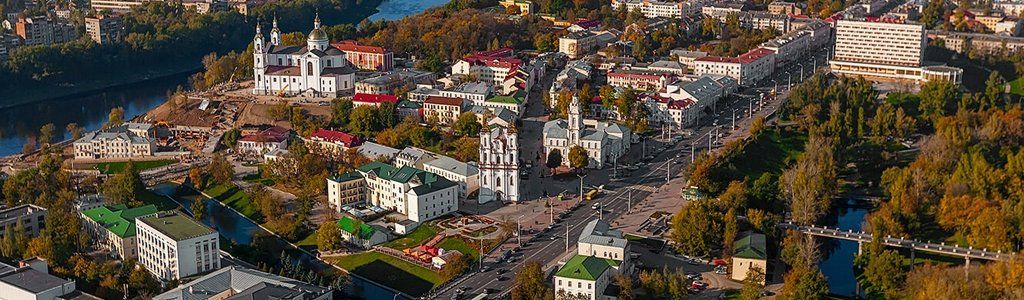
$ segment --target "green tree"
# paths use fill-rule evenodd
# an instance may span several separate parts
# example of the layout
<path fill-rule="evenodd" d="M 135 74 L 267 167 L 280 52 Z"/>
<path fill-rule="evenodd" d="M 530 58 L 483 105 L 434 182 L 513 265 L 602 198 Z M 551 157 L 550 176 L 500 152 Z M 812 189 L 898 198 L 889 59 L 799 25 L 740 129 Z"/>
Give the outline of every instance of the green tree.
<path fill-rule="evenodd" d="M 997 70 L 990 73 L 988 78 L 985 83 L 986 85 L 984 94 L 987 101 L 987 107 L 994 107 L 998 105 L 1001 101 L 1002 96 L 1005 86 L 1005 81 Z"/>
<path fill-rule="evenodd" d="M 190 206 L 191 211 L 194 219 L 201 222 L 206 215 L 206 207 L 205 202 L 202 198 L 198 198 L 193 200 Z"/>
<path fill-rule="evenodd" d="M 350 99 L 340 98 L 336 98 L 331 101 L 332 113 L 332 118 L 331 125 L 337 127 L 344 128 L 348 126 L 353 108 L 353 104 Z"/>
<path fill-rule="evenodd" d="M 441 269 L 439 273 L 443 281 L 448 281 L 453 279 L 457 277 L 466 271 L 469 267 L 471 263 L 469 255 L 460 254 L 456 254 L 451 257 Z"/>
<path fill-rule="evenodd" d="M 139 193 L 145 192 L 145 187 L 133 161 L 128 161 L 122 171 L 104 182 L 101 188 L 103 193 L 112 203 L 123 204 L 134 207 L 142 203 L 137 200 Z"/>
<path fill-rule="evenodd" d="M 140 266 L 136 266 L 131 268 L 128 278 L 128 285 L 131 290 L 145 297 L 150 297 L 160 292 L 161 289 L 160 282 L 155 279 L 150 273 Z"/>
<path fill-rule="evenodd" d="M 862 281 L 865 285 L 865 291 L 873 295 L 881 296 L 887 299 L 900 298 L 901 288 L 904 284 L 904 280 L 906 276 L 906 271 L 903 265 L 903 258 L 896 251 L 890 250 L 884 250 L 875 256 L 870 250 L 867 265 L 864 267 Z"/>
<path fill-rule="evenodd" d="M 224 133 L 222 142 L 223 141 L 224 145 L 230 148 L 234 148 L 237 143 L 238 139 L 241 137 L 241 133 L 239 129 L 235 128 L 232 128 Z"/>
<path fill-rule="evenodd" d="M 477 118 L 475 114 L 471 112 L 465 112 L 460 114 L 455 122 L 452 127 L 455 132 L 460 135 L 467 136 L 477 136 L 482 128 L 481 124 L 477 120 Z"/>
<path fill-rule="evenodd" d="M 740 292 L 740 299 L 747 300 L 756 300 L 761 298 L 765 290 L 763 283 L 765 279 L 765 273 L 760 267 L 755 265 L 750 267 L 747 272 L 746 277 L 743 281 L 743 285 Z"/>
<path fill-rule="evenodd" d="M 121 107 L 115 107 L 110 110 L 108 117 L 107 127 L 108 128 L 119 126 L 124 123 L 124 116 L 125 110 Z"/>
<path fill-rule="evenodd" d="M 369 135 L 378 131 L 382 126 L 377 121 L 376 115 L 373 107 L 369 106 L 361 106 L 353 108 L 348 125 L 350 131 L 363 135 Z"/>
<path fill-rule="evenodd" d="M 792 269 L 785 275 L 783 288 L 779 293 L 777 298 L 781 300 L 821 299 L 828 295 L 829 291 L 828 285 L 824 276 L 818 268 L 808 268 L 800 267 Z"/>
<path fill-rule="evenodd" d="M 219 185 L 226 185 L 230 184 L 232 179 L 234 176 L 234 166 L 222 155 L 214 155 L 214 157 L 208 166 L 207 165 L 208 171 L 207 172 L 212 176 L 213 182 Z"/>
<path fill-rule="evenodd" d="M 919 93 L 920 102 L 919 107 L 921 111 L 922 115 L 934 121 L 939 117 L 947 115 L 953 110 L 953 106 L 961 97 L 959 90 L 951 82 L 940 80 L 932 80 L 921 85 L 921 90 Z"/>
<path fill-rule="evenodd" d="M 715 205 L 712 200 L 698 200 L 689 203 L 680 209 L 678 213 L 673 216 L 670 237 L 674 242 L 680 253 L 699 256 L 711 254 L 712 250 L 720 247 L 724 230 L 721 209 Z"/>
<path fill-rule="evenodd" d="M 546 161 L 546 166 L 553 171 L 557 168 L 562 165 L 563 158 L 560 149 L 552 149 L 548 154 Z"/>
<path fill-rule="evenodd" d="M 551 288 L 546 285 L 547 280 L 545 280 L 541 265 L 535 261 L 529 261 L 515 274 L 514 283 L 511 293 L 511 299 L 516 300 L 542 300 L 551 299 L 553 295 Z"/>
<path fill-rule="evenodd" d="M 316 233 L 317 246 L 320 251 L 333 251 L 342 247 L 343 238 L 341 230 L 336 221 L 332 220 L 331 221 L 322 223 Z"/>
<path fill-rule="evenodd" d="M 722 236 L 722 255 L 726 257 L 731 257 L 735 252 L 734 246 L 738 233 L 739 228 L 737 219 L 736 218 L 736 208 L 730 208 L 723 219 L 724 223 L 724 232 Z"/>
<path fill-rule="evenodd" d="M 579 146 L 574 146 L 570 148 L 568 156 L 569 161 L 572 168 L 579 170 L 586 168 L 589 164 L 589 156 L 586 150 Z"/>

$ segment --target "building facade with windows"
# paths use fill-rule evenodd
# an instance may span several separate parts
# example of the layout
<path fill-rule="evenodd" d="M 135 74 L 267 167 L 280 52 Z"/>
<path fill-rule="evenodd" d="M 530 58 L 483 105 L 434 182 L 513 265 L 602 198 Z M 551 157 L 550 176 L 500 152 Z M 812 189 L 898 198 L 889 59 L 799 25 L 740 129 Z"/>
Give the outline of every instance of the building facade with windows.
<path fill-rule="evenodd" d="M 103 206 L 81 212 L 85 227 L 93 238 L 109 250 L 119 258 L 125 260 L 136 260 L 138 256 L 136 237 L 137 231 L 135 219 L 140 216 L 157 213 L 159 211 L 154 204 L 135 208 L 129 208 L 122 204 L 110 206 Z"/>
<path fill-rule="evenodd" d="M 580 235 L 577 247 L 577 253 L 560 267 L 554 275 L 553 281 L 556 295 L 563 294 L 567 296 L 581 296 L 585 299 L 601 300 L 616 299 L 618 293 L 611 293 L 607 290 L 614 275 L 619 274 L 627 275 L 632 273 L 629 256 L 629 244 L 620 231 L 612 230 L 608 223 L 598 219 L 587 223 Z"/>
<path fill-rule="evenodd" d="M 85 18 L 85 26 L 87 35 L 95 42 L 99 44 L 119 43 L 122 39 L 123 23 L 121 17 L 116 15 L 97 15 L 99 16 Z"/>
<path fill-rule="evenodd" d="M 138 262 L 157 278 L 163 281 L 177 280 L 194 275 L 209 272 L 220 268 L 219 236 L 217 232 L 185 215 L 176 211 L 168 211 L 138 217 L 135 219 L 137 232 L 136 239 L 138 251 Z"/>
<path fill-rule="evenodd" d="M 401 214 L 407 216 L 410 221 L 419 223 L 452 213 L 458 210 L 459 185 L 439 175 L 407 166 L 398 168 L 382 162 L 373 162 L 356 169 L 365 180 L 367 199 L 367 203 L 387 209 L 392 209 Z"/>
<path fill-rule="evenodd" d="M 491 201 L 510 202 L 518 202 L 520 198 L 521 187 L 519 173 L 519 164 L 520 160 L 518 136 L 517 129 L 511 124 L 502 124 L 495 119 L 485 121 L 480 134 L 480 151 L 479 155 L 480 183 L 480 193 L 478 197 L 478 203 L 486 203 Z"/>
<path fill-rule="evenodd" d="M 890 20 L 838 20 L 836 24 L 834 55 L 829 62 L 833 73 L 849 76 L 862 76 L 873 81 L 902 81 L 921 82 L 937 79 L 947 80 L 959 84 L 962 80 L 962 70 L 958 68 L 924 64 L 923 55 L 927 39 L 924 25 Z"/>
<path fill-rule="evenodd" d="M 569 106 L 568 119 L 558 119 L 546 122 L 543 129 L 544 158 L 556 149 L 562 156 L 563 165 L 569 166 L 569 152 L 573 147 L 578 146 L 586 150 L 589 160 L 587 168 L 598 169 L 627 153 L 632 139 L 632 132 L 627 128 L 614 123 L 594 122 L 588 127 L 585 123 L 582 116 L 582 109 L 580 101 L 577 97 L 573 97 Z"/>
<path fill-rule="evenodd" d="M 0 238 L 3 238 L 3 231 L 9 227 L 12 232 L 16 232 L 20 221 L 20 223 L 26 237 L 31 238 L 38 237 L 41 231 L 45 226 L 46 223 L 47 209 L 42 207 L 31 204 L 24 204 L 8 208 L 0 208 Z"/>
<path fill-rule="evenodd" d="M 454 124 L 463 111 L 464 100 L 459 98 L 455 98 L 439 96 L 430 96 L 424 101 L 423 105 L 424 117 L 428 120 L 435 120 L 440 124 L 445 124 L 449 125 Z"/>
<path fill-rule="evenodd" d="M 741 86 L 750 86 L 769 76 L 774 72 L 775 62 L 775 55 L 771 50 L 764 48 L 756 48 L 736 57 L 730 57 L 708 56 L 695 59 L 695 68 L 694 72 L 697 76 L 712 75 L 720 75 L 734 78 Z"/>
<path fill-rule="evenodd" d="M 258 23 L 256 27 L 256 35 L 253 40 L 254 48 L 254 82 L 253 95 L 301 95 L 311 97 L 333 98 L 351 93 L 355 86 L 355 68 L 350 66 L 344 52 L 330 45 L 327 33 L 322 29 L 318 15 L 314 20 L 314 29 L 308 34 L 306 46 L 286 46 L 281 44 L 281 34 L 275 18 L 269 41 L 265 41 Z"/>
<path fill-rule="evenodd" d="M 393 70 L 394 65 L 393 52 L 385 48 L 377 46 L 362 45 L 355 41 L 349 40 L 344 41 L 332 44 L 332 46 L 344 52 L 346 60 L 354 67 L 365 70 L 372 70 L 385 72 Z"/>

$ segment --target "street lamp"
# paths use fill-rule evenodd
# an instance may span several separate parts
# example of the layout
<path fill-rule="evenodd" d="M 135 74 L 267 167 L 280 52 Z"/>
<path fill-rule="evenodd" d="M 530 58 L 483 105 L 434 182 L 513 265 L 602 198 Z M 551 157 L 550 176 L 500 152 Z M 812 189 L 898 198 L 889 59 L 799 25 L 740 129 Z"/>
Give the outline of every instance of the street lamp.
<path fill-rule="evenodd" d="M 583 179 L 588 175 L 575 174 L 579 177 L 580 181 L 580 185 L 579 202 L 582 202 L 584 194 L 583 193 L 583 187 L 584 183 Z"/>
<path fill-rule="evenodd" d="M 803 82 L 804 78 L 804 67 L 803 63 L 798 63 L 798 65 L 800 68 L 800 82 Z"/>
<path fill-rule="evenodd" d="M 790 71 L 786 71 L 787 79 L 787 90 L 790 89 L 791 89 L 791 80 L 792 78 L 791 73 Z"/>
<path fill-rule="evenodd" d="M 521 215 L 518 219 L 517 217 L 517 242 L 519 247 L 522 247 L 521 237 L 522 233 L 521 224 L 521 219 L 526 216 L 525 215 Z"/>

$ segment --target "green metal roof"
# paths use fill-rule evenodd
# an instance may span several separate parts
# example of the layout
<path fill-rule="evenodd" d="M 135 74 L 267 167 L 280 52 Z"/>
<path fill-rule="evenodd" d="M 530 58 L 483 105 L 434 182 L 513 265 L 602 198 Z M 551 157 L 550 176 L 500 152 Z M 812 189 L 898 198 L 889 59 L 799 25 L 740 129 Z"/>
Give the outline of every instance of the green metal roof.
<path fill-rule="evenodd" d="M 587 280 L 595 280 L 610 268 L 619 266 L 619 262 L 614 260 L 598 258 L 593 256 L 576 255 L 568 261 L 556 272 L 555 276 L 567 278 Z"/>
<path fill-rule="evenodd" d="M 354 234 L 355 228 L 355 221 L 351 218 L 346 216 L 338 220 L 337 224 L 340 228 L 342 230 L 350 234 Z M 376 230 L 371 226 L 364 223 L 360 223 L 359 229 L 360 228 L 358 237 L 364 240 L 368 240 L 372 237 Z"/>
<path fill-rule="evenodd" d="M 417 109 L 422 108 L 422 105 L 418 102 L 410 101 L 406 100 L 398 103 L 396 107 L 399 108 L 413 109 Z"/>
<path fill-rule="evenodd" d="M 353 180 L 358 180 L 363 179 L 362 175 L 360 173 L 353 171 L 349 172 L 348 172 L 336 175 L 329 177 L 329 179 L 335 182 L 345 182 Z"/>
<path fill-rule="evenodd" d="M 525 92 L 519 91 L 512 95 L 508 96 L 498 95 L 500 96 L 494 96 L 485 100 L 485 102 L 490 102 L 512 104 L 518 104 L 516 105 L 522 104 L 525 97 Z"/>
<path fill-rule="evenodd" d="M 138 217 L 138 220 L 161 232 L 165 235 L 177 241 L 180 241 L 217 232 L 210 228 L 193 220 L 193 219 L 175 211 L 163 212 Z"/>
<path fill-rule="evenodd" d="M 136 236 L 136 226 L 134 221 L 137 217 L 150 214 L 157 213 L 159 209 L 153 204 L 129 209 L 125 204 L 119 204 L 117 205 L 100 207 L 84 211 L 83 214 L 87 217 L 105 228 L 112 233 L 122 238 L 131 237 Z"/>
<path fill-rule="evenodd" d="M 764 234 L 756 233 L 750 233 L 745 236 L 735 241 L 734 245 L 735 253 L 732 257 L 736 257 L 752 259 L 767 259 L 766 250 L 766 239 Z"/>
<path fill-rule="evenodd" d="M 367 173 L 373 173 L 377 176 L 386 180 L 402 183 L 407 183 L 415 178 L 419 181 L 420 185 L 413 187 L 412 190 L 416 195 L 421 195 L 457 185 L 457 184 L 445 178 L 433 173 L 406 166 L 398 168 L 388 164 L 380 162 L 371 162 L 359 168 L 360 172 Z"/>

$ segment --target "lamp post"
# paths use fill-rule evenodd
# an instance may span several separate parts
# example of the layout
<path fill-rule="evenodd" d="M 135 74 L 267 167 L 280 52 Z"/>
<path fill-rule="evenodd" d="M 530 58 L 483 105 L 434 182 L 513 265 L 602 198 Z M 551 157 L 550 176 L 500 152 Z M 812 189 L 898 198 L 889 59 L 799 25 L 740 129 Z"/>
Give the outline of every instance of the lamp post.
<path fill-rule="evenodd" d="M 670 181 L 671 177 L 671 164 L 673 159 L 671 158 L 667 160 L 666 173 L 666 184 Z"/>
<path fill-rule="evenodd" d="M 521 224 L 521 219 L 526 216 L 525 215 L 521 215 L 518 219 L 517 217 L 517 243 L 519 247 L 522 247 L 521 237 L 522 233 Z"/>
<path fill-rule="evenodd" d="M 583 193 L 583 187 L 584 183 L 583 179 L 588 175 L 575 174 L 579 177 L 580 181 L 580 187 L 579 202 L 582 202 L 584 194 Z"/>
<path fill-rule="evenodd" d="M 691 164 L 694 163 L 695 159 L 695 146 L 696 140 L 693 142 L 691 142 Z"/>
<path fill-rule="evenodd" d="M 791 72 L 789 71 L 784 72 L 787 74 L 787 90 L 790 89 L 791 89 L 792 82 L 791 81 L 792 79 Z"/>

